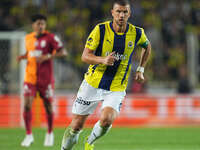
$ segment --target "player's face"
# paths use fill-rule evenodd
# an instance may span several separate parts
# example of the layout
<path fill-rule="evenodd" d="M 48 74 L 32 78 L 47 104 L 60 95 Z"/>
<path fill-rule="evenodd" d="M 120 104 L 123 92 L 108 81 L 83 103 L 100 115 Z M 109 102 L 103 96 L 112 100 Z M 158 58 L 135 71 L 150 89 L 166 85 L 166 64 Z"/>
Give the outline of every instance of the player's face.
<path fill-rule="evenodd" d="M 34 31 L 38 34 L 39 34 L 43 33 L 46 28 L 46 21 L 44 20 L 36 20 L 32 25 Z"/>
<path fill-rule="evenodd" d="M 128 20 L 128 19 L 130 16 L 130 7 L 129 5 L 123 6 L 122 6 L 118 4 L 114 4 L 113 9 L 111 11 L 113 17 L 113 21 L 117 23 L 116 24 L 119 26 L 122 26 L 126 24 Z"/>

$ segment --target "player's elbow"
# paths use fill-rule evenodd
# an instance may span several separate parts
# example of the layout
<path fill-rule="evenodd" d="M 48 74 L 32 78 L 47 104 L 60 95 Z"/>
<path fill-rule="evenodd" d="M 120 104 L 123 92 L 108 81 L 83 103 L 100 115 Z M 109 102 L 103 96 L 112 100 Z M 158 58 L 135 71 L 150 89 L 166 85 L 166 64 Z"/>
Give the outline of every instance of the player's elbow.
<path fill-rule="evenodd" d="M 84 54 L 84 52 L 81 57 L 82 62 L 86 62 L 86 58 Z"/>
<path fill-rule="evenodd" d="M 151 43 L 149 42 L 147 46 L 147 48 L 145 48 L 146 53 L 150 55 L 151 53 Z"/>
<path fill-rule="evenodd" d="M 151 43 L 149 41 L 148 48 L 147 46 L 148 51 L 152 52 L 151 51 Z"/>
<path fill-rule="evenodd" d="M 81 59 L 84 63 L 88 63 L 89 59 L 88 53 L 84 51 L 81 57 Z"/>
<path fill-rule="evenodd" d="M 61 52 L 61 55 L 64 57 L 66 57 L 68 54 L 67 50 L 64 48 L 63 48 Z"/>
<path fill-rule="evenodd" d="M 90 48 L 85 48 L 82 54 L 81 59 L 83 62 L 90 64 L 92 63 L 93 55 L 94 55 L 93 52 L 95 51 L 88 49 Z"/>

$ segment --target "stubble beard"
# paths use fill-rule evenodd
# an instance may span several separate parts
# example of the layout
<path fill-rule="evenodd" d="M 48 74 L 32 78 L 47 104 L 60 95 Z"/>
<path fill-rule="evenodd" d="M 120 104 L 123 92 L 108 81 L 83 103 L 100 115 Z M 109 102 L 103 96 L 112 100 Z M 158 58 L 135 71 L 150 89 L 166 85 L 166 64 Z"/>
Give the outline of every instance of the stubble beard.
<path fill-rule="evenodd" d="M 121 28 L 122 28 L 126 25 L 126 21 L 125 21 L 122 23 L 119 22 L 121 21 L 116 21 L 117 25 Z"/>

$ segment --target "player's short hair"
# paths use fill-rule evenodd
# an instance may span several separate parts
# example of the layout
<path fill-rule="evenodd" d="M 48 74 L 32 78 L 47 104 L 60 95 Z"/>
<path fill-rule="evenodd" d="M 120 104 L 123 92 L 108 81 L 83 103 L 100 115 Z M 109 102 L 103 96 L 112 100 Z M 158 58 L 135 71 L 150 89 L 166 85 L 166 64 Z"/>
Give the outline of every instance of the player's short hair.
<path fill-rule="evenodd" d="M 112 6 L 114 6 L 116 4 L 118 4 L 122 6 L 130 5 L 130 4 L 129 0 L 113 0 L 113 5 Z"/>
<path fill-rule="evenodd" d="M 31 15 L 31 19 L 32 23 L 33 23 L 38 20 L 45 20 L 46 22 L 47 18 L 47 17 L 41 14 L 36 14 L 32 16 Z"/>

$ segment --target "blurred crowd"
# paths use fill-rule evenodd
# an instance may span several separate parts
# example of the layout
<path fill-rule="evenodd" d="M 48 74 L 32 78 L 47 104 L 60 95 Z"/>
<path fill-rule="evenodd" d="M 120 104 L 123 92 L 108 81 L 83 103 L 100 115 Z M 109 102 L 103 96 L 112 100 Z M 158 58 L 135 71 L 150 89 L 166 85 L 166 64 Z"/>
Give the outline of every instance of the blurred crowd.
<path fill-rule="evenodd" d="M 187 69 L 187 54 L 186 35 L 190 32 L 197 34 L 200 38 L 200 0 L 131 0 L 132 9 L 131 7 L 132 14 L 128 22 L 144 28 L 147 35 L 152 45 L 152 56 L 146 71 L 147 81 L 161 82 L 170 81 L 169 87 L 173 85 L 173 81 L 177 81 L 183 76 L 187 81 L 187 71 L 182 71 Z M 81 62 L 80 57 L 83 50 L 86 39 L 89 33 L 96 24 L 105 20 L 111 19 L 110 8 L 111 10 L 111 2 L 104 0 L 94 0 L 90 1 L 86 0 L 14 0 L 0 0 L 0 31 L 22 30 L 27 32 L 31 32 L 30 19 L 31 14 L 42 13 L 46 15 L 48 19 L 48 29 L 53 32 L 59 35 L 63 41 L 69 53 L 69 57 L 65 60 L 79 72 L 81 79 L 83 74 L 86 70 L 87 66 Z M 141 85 L 135 84 L 133 80 L 129 86 L 129 91 L 133 91 L 138 92 L 145 91 L 146 84 Z M 138 55 L 136 54 L 135 59 L 136 61 L 133 66 L 137 66 L 137 59 Z M 133 67 L 133 73 L 135 68 Z"/>

